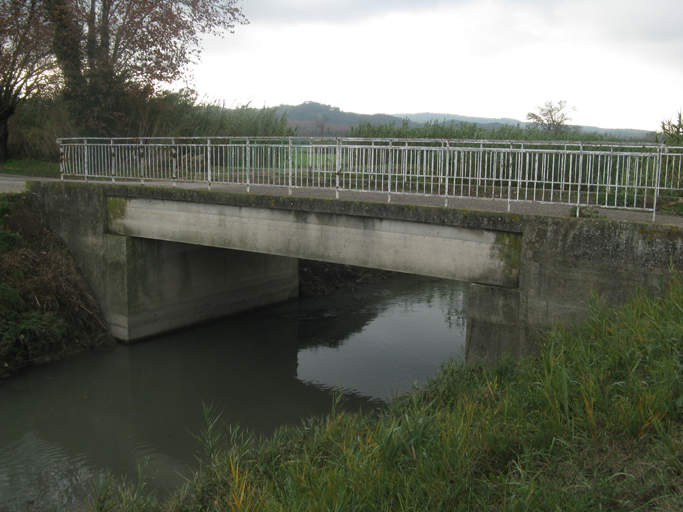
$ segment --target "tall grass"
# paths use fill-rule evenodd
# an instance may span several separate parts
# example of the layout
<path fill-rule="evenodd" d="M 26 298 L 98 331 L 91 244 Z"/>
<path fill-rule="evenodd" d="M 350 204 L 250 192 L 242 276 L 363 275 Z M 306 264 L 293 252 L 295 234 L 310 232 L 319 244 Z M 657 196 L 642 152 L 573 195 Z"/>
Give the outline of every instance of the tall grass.
<path fill-rule="evenodd" d="M 364 122 L 350 128 L 349 136 L 364 138 L 411 138 L 440 139 L 501 140 L 586 141 L 598 142 L 603 141 L 610 141 L 615 142 L 624 140 L 617 137 L 591 132 L 583 132 L 577 128 L 564 132 L 560 135 L 555 135 L 530 126 L 524 127 L 517 125 L 504 125 L 494 128 L 481 127 L 476 123 L 465 122 L 459 123 L 453 121 L 449 122 L 429 121 L 419 126 L 411 126 L 406 118 L 400 126 L 393 124 L 385 124 L 381 125 Z"/>
<path fill-rule="evenodd" d="M 150 507 L 149 500 L 138 510 L 393 510 L 682 510 L 683 502 L 683 286 L 679 277 L 673 277 L 660 298 L 653 298 L 639 292 L 621 309 L 595 302 L 590 320 L 571 329 L 557 329 L 547 335 L 538 357 L 521 361 L 505 360 L 492 367 L 466 366 L 449 361 L 426 387 L 396 398 L 387 410 L 376 416 L 344 413 L 337 403 L 330 416 L 310 420 L 298 428 L 284 428 L 268 440 L 257 440 L 232 428 L 222 438 L 214 415 L 203 435 L 208 457 L 194 480 L 169 500 Z M 96 510 L 121 510 L 114 498 Z"/>

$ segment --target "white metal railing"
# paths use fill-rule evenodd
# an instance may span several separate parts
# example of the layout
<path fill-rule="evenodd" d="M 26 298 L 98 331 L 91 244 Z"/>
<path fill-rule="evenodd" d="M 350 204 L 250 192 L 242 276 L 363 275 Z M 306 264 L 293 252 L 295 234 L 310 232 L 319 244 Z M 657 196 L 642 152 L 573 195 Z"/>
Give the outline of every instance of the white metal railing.
<path fill-rule="evenodd" d="M 658 196 L 663 193 L 676 195 L 683 187 L 683 148 L 657 144 L 418 139 L 213 137 L 205 138 L 162 138 L 110 139 L 94 138 L 60 139 L 61 175 L 92 179 L 159 180 L 178 182 L 203 182 L 208 184 L 237 184 L 246 186 L 267 185 L 285 187 L 289 190 L 305 187 L 335 189 L 337 198 L 345 191 L 385 193 L 389 202 L 393 194 L 418 194 L 440 196 L 447 207 L 450 198 L 496 198 L 510 202 L 523 201 L 652 211 L 654 221 Z"/>

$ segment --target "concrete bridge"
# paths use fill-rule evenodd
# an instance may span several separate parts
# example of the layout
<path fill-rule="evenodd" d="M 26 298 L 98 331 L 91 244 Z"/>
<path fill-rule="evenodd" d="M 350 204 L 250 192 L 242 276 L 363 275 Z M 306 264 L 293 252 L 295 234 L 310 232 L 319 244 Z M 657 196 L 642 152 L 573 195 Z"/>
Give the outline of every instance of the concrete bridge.
<path fill-rule="evenodd" d="M 496 358 L 503 354 L 520 355 L 532 349 L 540 333 L 559 322 L 569 323 L 586 317 L 592 292 L 609 302 L 620 303 L 638 286 L 656 294 L 667 279 L 669 266 L 683 269 L 683 232 L 673 225 L 529 215 L 410 205 L 163 188 L 61 182 L 28 184 L 44 206 L 51 224 L 71 248 L 100 303 L 113 335 L 127 342 L 295 297 L 298 290 L 297 259 L 306 258 L 471 282 L 468 310 L 468 359 Z"/>

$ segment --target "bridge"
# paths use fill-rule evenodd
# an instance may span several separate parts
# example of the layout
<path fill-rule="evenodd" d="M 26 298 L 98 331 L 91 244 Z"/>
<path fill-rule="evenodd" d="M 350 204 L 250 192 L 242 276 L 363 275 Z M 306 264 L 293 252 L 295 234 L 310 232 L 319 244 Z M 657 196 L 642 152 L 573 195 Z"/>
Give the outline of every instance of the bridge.
<path fill-rule="evenodd" d="M 683 269 L 683 232 L 679 227 L 661 224 L 467 210 L 445 206 L 427 206 L 352 199 L 342 184 L 350 177 L 334 171 L 314 185 L 331 184 L 332 198 L 207 190 L 217 174 L 216 154 L 193 153 L 194 166 L 205 165 L 198 178 L 207 186 L 203 189 L 176 188 L 167 174 L 155 177 L 163 186 L 153 187 L 119 183 L 141 176 L 119 175 L 140 173 L 140 162 L 145 163 L 144 183 L 151 182 L 150 169 L 173 168 L 173 160 L 152 165 L 146 153 L 124 169 L 121 154 L 110 141 L 105 157 L 116 156 L 97 167 L 110 173 L 93 174 L 92 162 L 98 146 L 85 144 L 80 152 L 89 162 L 87 180 L 28 184 L 47 210 L 50 223 L 72 249 L 103 310 L 114 337 L 130 341 L 288 299 L 298 293 L 297 259 L 304 258 L 412 273 L 470 282 L 467 346 L 469 359 L 500 357 L 504 354 L 521 355 L 533 349 L 540 333 L 558 323 L 569 323 L 586 317 L 593 292 L 608 302 L 620 303 L 637 287 L 656 294 L 666 281 L 670 266 Z M 405 186 L 422 193 L 442 183 L 437 199 L 446 202 L 463 177 L 421 174 L 420 181 L 410 176 L 416 166 L 407 166 L 405 176 L 358 176 L 358 186 L 386 188 L 383 198 L 397 193 L 397 185 L 405 178 Z M 665 160 L 660 147 L 643 159 L 658 170 L 657 179 L 638 177 L 639 189 L 628 189 L 627 199 L 649 197 L 641 203 L 626 203 L 626 208 L 651 208 L 652 195 L 662 192 L 661 179 L 674 181 L 672 160 Z M 553 194 L 566 198 L 581 193 L 592 200 L 601 196 L 595 188 L 566 180 L 562 189 L 558 183 Z M 251 172 L 233 171 L 253 187 L 268 185 L 281 173 L 255 172 L 253 155 L 249 156 Z M 513 185 L 521 191 L 523 185 L 509 177 L 488 187 L 510 204 Z M 281 186 L 290 191 L 296 173 L 299 188 L 305 172 L 300 169 Z M 207 181 L 207 159 L 211 161 L 212 179 Z M 64 158 L 65 175 L 74 161 Z M 550 194 L 550 188 L 543 191 L 537 182 L 537 194 Z M 335 170 L 345 158 L 334 156 Z M 176 148 L 176 173 L 182 152 Z"/>

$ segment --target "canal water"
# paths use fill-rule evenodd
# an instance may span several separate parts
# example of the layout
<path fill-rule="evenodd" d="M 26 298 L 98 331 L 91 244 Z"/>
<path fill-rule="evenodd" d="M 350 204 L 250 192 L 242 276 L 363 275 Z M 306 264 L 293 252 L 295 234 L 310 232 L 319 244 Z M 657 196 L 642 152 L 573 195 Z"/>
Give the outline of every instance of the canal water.
<path fill-rule="evenodd" d="M 135 479 L 141 465 L 151 488 L 161 492 L 181 486 L 197 467 L 201 446 L 197 438 L 204 425 L 203 405 L 209 405 L 221 413 L 221 419 L 266 436 L 284 424 L 300 424 L 305 417 L 329 413 L 335 394 L 342 392 L 347 410 L 372 410 L 383 407 L 394 393 L 407 391 L 434 375 L 443 360 L 464 357 L 466 310 L 466 285 L 458 282 L 408 276 L 339 291 L 328 297 L 297 300 L 246 315 L 98 353 L 87 353 L 68 360 L 30 369 L 16 377 L 0 383 L 0 512 L 81 508 L 95 478 L 109 471 L 118 478 Z"/>

